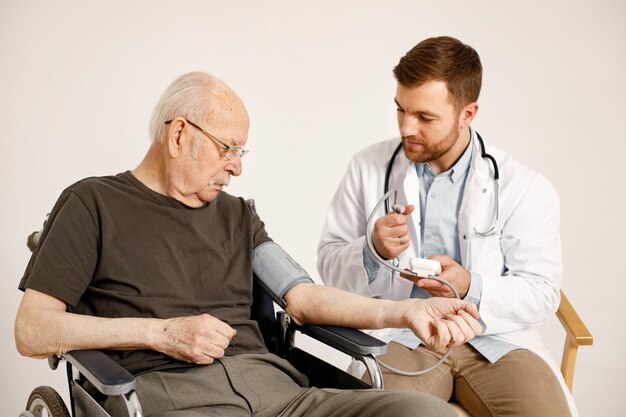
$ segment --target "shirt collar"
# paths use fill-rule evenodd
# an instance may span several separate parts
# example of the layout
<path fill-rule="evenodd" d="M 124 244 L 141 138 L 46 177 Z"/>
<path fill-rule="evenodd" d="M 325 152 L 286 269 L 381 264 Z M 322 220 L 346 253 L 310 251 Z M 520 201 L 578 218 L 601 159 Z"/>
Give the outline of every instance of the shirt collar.
<path fill-rule="evenodd" d="M 451 171 L 450 176 L 452 181 L 455 182 L 463 178 L 469 168 L 473 152 L 474 137 L 472 129 L 470 130 L 471 134 L 470 141 L 466 149 L 460 159 L 456 163 L 449 171 Z"/>

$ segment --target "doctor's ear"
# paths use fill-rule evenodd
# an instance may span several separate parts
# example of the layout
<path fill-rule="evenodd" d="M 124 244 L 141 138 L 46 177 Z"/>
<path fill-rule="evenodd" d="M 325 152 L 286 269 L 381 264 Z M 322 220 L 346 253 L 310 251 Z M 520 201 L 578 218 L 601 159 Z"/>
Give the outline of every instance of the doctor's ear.
<path fill-rule="evenodd" d="M 477 102 L 473 102 L 463 107 L 459 115 L 459 128 L 463 129 L 470 125 L 475 117 L 478 110 L 479 106 Z"/>

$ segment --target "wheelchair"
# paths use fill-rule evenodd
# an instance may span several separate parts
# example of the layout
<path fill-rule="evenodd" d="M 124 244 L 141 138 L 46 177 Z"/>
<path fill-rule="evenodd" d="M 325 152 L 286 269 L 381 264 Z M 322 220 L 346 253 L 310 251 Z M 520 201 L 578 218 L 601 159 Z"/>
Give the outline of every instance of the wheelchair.
<path fill-rule="evenodd" d="M 352 389 L 383 388 L 382 374 L 374 356 L 386 353 L 386 343 L 356 329 L 323 325 L 296 325 L 285 312 L 275 312 L 273 300 L 266 293 L 256 277 L 254 277 L 253 292 L 253 304 L 251 308 L 251 318 L 257 321 L 266 346 L 270 352 L 288 360 L 293 366 L 308 377 L 310 386 L 329 388 Z M 65 362 L 69 391 L 69 410 L 58 392 L 49 386 L 39 386 L 32 391 L 27 401 L 26 410 L 18 417 L 120 417 L 108 414 L 99 404 L 108 396 L 121 396 L 127 408 L 129 417 L 143 417 L 142 407 L 135 389 L 135 378 L 122 367 L 99 350 L 82 350 L 69 352 L 60 357 L 55 355 L 48 358 L 49 365 L 54 371 L 61 362 Z M 372 381 L 371 385 L 364 382 L 296 346 L 295 341 L 296 333 L 301 333 L 356 359 L 364 364 Z M 36 248 L 41 231 L 31 233 L 27 240 L 27 245 L 32 252 Z M 254 200 L 248 200 L 250 207 L 255 211 Z"/>

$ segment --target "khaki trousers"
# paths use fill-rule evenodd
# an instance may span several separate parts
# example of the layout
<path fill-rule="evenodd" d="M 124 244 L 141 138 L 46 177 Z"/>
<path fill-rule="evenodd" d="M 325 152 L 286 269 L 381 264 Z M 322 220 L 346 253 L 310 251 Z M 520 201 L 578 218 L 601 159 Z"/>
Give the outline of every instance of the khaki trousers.
<path fill-rule="evenodd" d="M 454 349 L 443 364 L 423 375 L 415 377 L 409 377 L 396 374 L 382 367 L 385 390 L 426 392 L 447 401 L 453 399 L 467 410 L 474 417 L 516 416 L 525 417 L 570 417 L 568 404 L 559 382 L 551 369 L 539 356 L 525 349 L 517 349 L 505 355 L 493 364 L 488 361 L 469 344 L 465 344 Z M 413 350 L 394 342 L 389 342 L 387 354 L 379 356 L 380 360 L 399 370 L 408 371 L 424 369 L 436 363 L 442 355 L 421 346 Z M 367 374 L 362 378 L 369 383 Z"/>
<path fill-rule="evenodd" d="M 305 388 L 306 378 L 285 361 L 271 354 L 243 354 L 223 358 L 208 366 L 201 366 L 180 371 L 155 371 L 136 377 L 137 391 L 145 417 L 168 417 L 249 416 L 268 417 L 272 416 L 291 417 L 373 417 L 378 416 L 401 417 L 407 416 L 428 417 L 454 417 L 455 413 L 447 403 L 424 393 L 391 392 L 375 390 L 340 390 Z M 113 417 L 128 416 L 120 397 L 111 397 L 103 404 Z"/>

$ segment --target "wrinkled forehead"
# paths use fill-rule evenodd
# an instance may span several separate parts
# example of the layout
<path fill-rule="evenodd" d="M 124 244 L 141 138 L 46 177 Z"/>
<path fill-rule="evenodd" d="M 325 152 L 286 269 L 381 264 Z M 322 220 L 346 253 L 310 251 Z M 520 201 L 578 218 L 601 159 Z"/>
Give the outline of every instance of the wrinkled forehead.
<path fill-rule="evenodd" d="M 248 113 L 245 106 L 239 97 L 230 89 L 218 92 L 209 97 L 210 102 L 208 108 L 208 113 L 205 118 L 204 122 L 208 129 L 212 130 L 221 139 L 227 141 L 228 145 L 243 146 L 247 142 L 250 123 Z"/>

